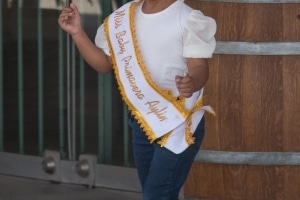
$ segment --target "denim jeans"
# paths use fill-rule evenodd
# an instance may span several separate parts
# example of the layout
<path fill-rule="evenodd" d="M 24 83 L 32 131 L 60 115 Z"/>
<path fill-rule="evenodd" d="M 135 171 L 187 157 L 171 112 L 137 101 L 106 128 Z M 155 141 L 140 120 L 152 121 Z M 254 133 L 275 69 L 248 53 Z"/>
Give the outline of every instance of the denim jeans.
<path fill-rule="evenodd" d="M 195 139 L 195 143 L 187 148 L 186 150 L 179 154 L 176 154 L 165 148 L 157 144 L 157 142 L 150 143 L 144 133 L 140 128 L 135 119 L 131 115 L 129 118 L 129 125 L 132 127 L 133 135 L 132 139 L 133 143 L 133 151 L 139 179 L 142 187 L 143 200 L 178 200 L 179 192 L 187 177 L 195 157 L 199 149 L 204 136 L 204 117 L 203 117 L 194 134 Z"/>

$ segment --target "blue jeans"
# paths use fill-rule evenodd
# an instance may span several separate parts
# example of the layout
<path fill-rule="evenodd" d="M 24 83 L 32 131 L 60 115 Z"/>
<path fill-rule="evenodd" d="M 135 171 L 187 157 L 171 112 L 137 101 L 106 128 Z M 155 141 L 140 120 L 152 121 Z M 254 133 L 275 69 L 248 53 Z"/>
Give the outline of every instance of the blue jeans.
<path fill-rule="evenodd" d="M 143 200 L 178 200 L 179 192 L 187 177 L 195 157 L 199 149 L 204 136 L 204 126 L 205 122 L 203 117 L 194 134 L 195 139 L 195 143 L 187 148 L 186 150 L 179 154 L 176 154 L 154 142 L 150 144 L 143 131 L 142 131 L 134 118 L 131 115 L 129 119 L 129 124 L 132 128 L 133 135 L 132 139 L 133 143 L 133 151 L 139 179 L 142 187 Z"/>

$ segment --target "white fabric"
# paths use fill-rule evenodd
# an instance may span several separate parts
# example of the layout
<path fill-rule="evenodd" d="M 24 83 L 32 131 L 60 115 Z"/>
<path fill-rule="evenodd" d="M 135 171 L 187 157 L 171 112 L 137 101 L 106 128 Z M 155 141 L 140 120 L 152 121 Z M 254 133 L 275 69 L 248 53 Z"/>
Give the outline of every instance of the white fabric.
<path fill-rule="evenodd" d="M 147 79 L 138 61 L 135 49 L 130 27 L 129 13 L 130 9 L 128 8 L 130 4 L 126 4 L 109 16 L 108 20 L 106 21 L 109 34 L 108 40 L 111 45 L 114 54 L 113 58 L 116 64 L 116 69 L 118 72 L 116 75 L 117 81 L 123 98 L 129 107 L 133 115 L 137 117 L 137 120 L 140 120 L 141 127 L 146 127 L 145 131 L 151 139 L 149 140 L 153 141 L 158 138 L 175 129 L 185 121 L 187 116 L 171 102 L 154 89 Z M 186 102 L 194 103 L 195 99 L 189 98 Z"/>
<path fill-rule="evenodd" d="M 164 88 L 171 89 L 176 96 L 179 94 L 175 84 L 175 76 L 179 75 L 183 76 L 187 70 L 185 59 L 188 57 L 201 58 L 210 58 L 212 55 L 216 44 L 214 36 L 216 29 L 216 24 L 214 19 L 203 15 L 201 11 L 193 9 L 181 1 L 176 1 L 171 6 L 160 12 L 152 14 L 147 14 L 143 13 L 140 5 L 136 12 L 136 29 L 138 44 L 141 51 L 143 59 L 152 78 L 160 87 Z M 103 26 L 100 26 L 97 32 L 95 40 L 96 45 L 104 50 L 107 55 L 110 55 L 107 42 L 105 36 Z"/>
<path fill-rule="evenodd" d="M 184 4 L 182 0 L 178 0 L 164 10 L 160 12 L 152 14 L 146 14 L 142 12 L 141 5 L 137 7 L 135 15 L 135 23 L 138 46 L 140 50 L 142 58 L 150 74 L 152 80 L 161 88 L 165 88 L 173 91 L 174 97 L 179 95 L 176 87 L 175 80 L 175 76 L 179 75 L 183 76 L 187 71 L 186 58 L 192 57 L 195 58 L 211 58 L 216 44 L 214 36 L 216 31 L 216 22 L 211 18 L 203 15 L 201 11 L 195 10 Z M 185 121 L 174 129 L 164 145 L 168 149 L 175 153 L 180 153 L 186 149 L 189 145 L 185 137 L 187 133 L 186 124 L 190 121 Z M 204 106 L 192 112 L 191 119 L 192 123 L 189 131 L 194 132 L 205 111 L 212 111 L 209 106 Z M 110 55 L 104 31 L 104 27 L 100 25 L 95 40 L 96 45 L 104 50 L 108 56 Z M 192 97 L 187 99 L 185 104 L 185 108 L 190 109 L 194 108 L 195 101 L 203 96 L 203 89 L 194 93 Z"/>

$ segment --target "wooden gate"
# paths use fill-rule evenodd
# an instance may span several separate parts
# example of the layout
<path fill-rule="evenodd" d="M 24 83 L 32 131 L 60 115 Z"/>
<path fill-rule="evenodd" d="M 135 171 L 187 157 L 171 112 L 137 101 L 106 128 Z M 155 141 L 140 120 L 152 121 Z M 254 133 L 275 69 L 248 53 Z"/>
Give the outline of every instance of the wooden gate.
<path fill-rule="evenodd" d="M 217 152 L 231 152 L 230 156 L 223 158 L 226 162 L 212 162 L 196 160 L 185 186 L 185 193 L 189 196 L 207 199 L 226 200 L 293 200 L 300 199 L 300 165 L 299 161 L 292 163 L 294 155 L 299 159 L 300 147 L 300 53 L 300 2 L 294 1 L 273 1 L 269 0 L 253 1 L 207 1 L 185 0 L 189 5 L 216 19 L 218 27 L 216 37 L 218 44 L 214 57 L 210 61 L 210 78 L 205 90 L 206 103 L 210 104 L 215 109 L 217 117 L 206 115 L 206 134 L 202 149 Z M 240 156 L 239 154 L 247 152 L 255 156 L 254 152 L 265 153 L 260 162 L 229 162 Z M 289 155 L 288 160 L 283 161 L 285 153 Z"/>

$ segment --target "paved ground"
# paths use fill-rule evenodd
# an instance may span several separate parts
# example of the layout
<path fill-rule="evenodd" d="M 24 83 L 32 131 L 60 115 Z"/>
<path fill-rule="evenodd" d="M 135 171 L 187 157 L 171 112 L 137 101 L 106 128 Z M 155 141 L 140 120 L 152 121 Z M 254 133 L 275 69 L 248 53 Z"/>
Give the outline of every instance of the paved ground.
<path fill-rule="evenodd" d="M 104 189 L 100 188 L 87 188 L 83 186 L 78 185 L 62 184 L 56 184 L 45 181 L 26 179 L 17 177 L 5 176 L 0 175 L 0 200 L 141 200 L 141 193 L 132 193 L 124 191 L 120 191 Z"/>
<path fill-rule="evenodd" d="M 107 189 L 103 188 L 88 188 L 84 186 L 68 184 L 57 184 L 46 181 L 36 180 L 10 176 L 0 175 L 0 200 L 142 200 L 142 197 L 140 193 L 136 193 L 124 191 L 120 191 Z M 196 198 L 187 198 L 186 196 L 185 200 L 201 200 Z"/>

